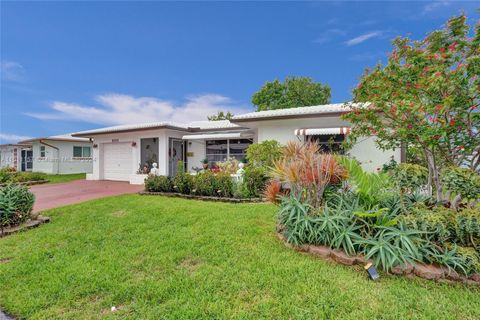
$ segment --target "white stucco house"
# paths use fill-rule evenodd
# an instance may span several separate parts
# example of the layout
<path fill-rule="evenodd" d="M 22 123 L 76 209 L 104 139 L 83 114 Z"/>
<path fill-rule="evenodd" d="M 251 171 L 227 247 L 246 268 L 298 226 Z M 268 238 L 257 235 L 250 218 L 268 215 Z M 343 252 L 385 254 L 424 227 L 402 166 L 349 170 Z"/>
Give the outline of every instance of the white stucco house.
<path fill-rule="evenodd" d="M 255 112 L 235 116 L 232 120 L 214 121 L 200 121 L 184 124 L 165 122 L 158 122 L 116 126 L 74 133 L 73 137 L 89 138 L 93 143 L 93 173 L 87 175 L 87 179 L 127 181 L 131 183 L 143 183 L 143 179 L 136 172 L 146 163 L 157 162 L 161 175 L 175 175 L 178 161 L 183 160 L 185 164 L 185 169 L 192 172 L 201 166 L 201 160 L 207 158 L 210 164 L 231 157 L 243 160 L 247 148 L 250 144 L 273 139 L 283 144 L 291 140 L 304 141 L 315 140 L 326 150 L 338 146 L 350 129 L 350 124 L 339 117 L 350 109 L 343 104 L 326 105 Z M 375 146 L 375 136 L 360 139 L 348 154 L 360 161 L 366 170 L 374 171 L 392 159 L 402 162 L 402 153 L 400 149 L 392 151 L 382 151 Z"/>
<path fill-rule="evenodd" d="M 89 173 L 91 173 L 93 165 L 92 154 L 92 144 L 89 138 L 74 137 L 68 133 L 64 135 L 59 135 L 46 137 L 42 137 L 25 140 L 18 143 L 21 145 L 27 145 L 30 147 L 28 157 L 31 164 L 27 166 L 29 171 L 40 172 L 51 174 Z"/>
<path fill-rule="evenodd" d="M 13 168 L 17 171 L 32 171 L 33 164 L 32 153 L 32 148 L 30 144 L 2 144 L 0 147 L 0 168 L 7 168 L 5 167 Z"/>

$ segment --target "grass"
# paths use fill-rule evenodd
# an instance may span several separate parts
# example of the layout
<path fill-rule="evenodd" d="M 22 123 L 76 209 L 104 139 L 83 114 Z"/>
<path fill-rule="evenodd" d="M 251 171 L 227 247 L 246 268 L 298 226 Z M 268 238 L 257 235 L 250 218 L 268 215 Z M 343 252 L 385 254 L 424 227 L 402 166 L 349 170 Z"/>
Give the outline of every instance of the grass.
<path fill-rule="evenodd" d="M 77 173 L 73 174 L 57 174 L 55 175 L 51 174 L 47 175 L 46 179 L 50 181 L 48 183 L 52 184 L 55 183 L 61 183 L 68 182 L 76 180 L 83 180 L 87 177 L 85 173 Z"/>
<path fill-rule="evenodd" d="M 361 268 L 339 265 L 288 249 L 275 238 L 275 207 L 267 204 L 226 204 L 171 198 L 127 195 L 96 200 L 43 212 L 52 218 L 52 222 L 37 229 L 0 239 L 0 306 L 10 313 L 21 318 L 38 319 L 94 319 L 98 318 L 129 319 L 334 319 L 480 319 L 480 289 L 472 286 L 443 284 L 425 280 L 391 276 L 382 277 L 379 282 L 369 281 Z M 119 309 L 112 313 L 111 306 L 115 306 Z"/>

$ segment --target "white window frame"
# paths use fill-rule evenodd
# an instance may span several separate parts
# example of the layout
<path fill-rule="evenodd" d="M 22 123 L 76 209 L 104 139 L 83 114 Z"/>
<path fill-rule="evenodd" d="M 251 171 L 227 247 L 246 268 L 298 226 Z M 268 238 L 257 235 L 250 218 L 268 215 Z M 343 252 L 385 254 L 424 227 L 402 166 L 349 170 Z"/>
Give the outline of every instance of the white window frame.
<path fill-rule="evenodd" d="M 205 158 L 208 159 L 208 156 L 216 156 L 221 155 L 226 157 L 226 159 L 219 160 L 221 161 L 228 160 L 232 156 L 243 156 L 243 158 L 246 158 L 246 152 L 245 152 L 241 154 L 230 154 L 230 141 L 233 140 L 252 140 L 248 138 L 233 138 L 231 139 L 211 139 L 205 140 Z M 209 141 L 222 141 L 224 140 L 228 141 L 227 142 L 226 146 L 227 151 L 226 155 L 224 154 L 211 154 L 207 153 L 208 144 L 206 143 Z M 210 164 L 212 162 L 215 163 L 220 161 L 209 161 Z M 252 143 L 250 144 L 253 144 L 253 140 Z"/>
<path fill-rule="evenodd" d="M 71 158 L 80 160 L 85 159 L 91 159 L 92 157 L 92 151 L 90 146 L 73 146 L 73 157 Z M 75 156 L 75 151 L 74 153 L 75 148 L 81 148 L 81 157 Z M 87 147 L 89 150 L 89 156 L 85 156 L 84 151 Z"/>
<path fill-rule="evenodd" d="M 46 156 L 46 147 L 43 145 L 41 145 L 40 148 L 40 158 L 45 158 Z"/>

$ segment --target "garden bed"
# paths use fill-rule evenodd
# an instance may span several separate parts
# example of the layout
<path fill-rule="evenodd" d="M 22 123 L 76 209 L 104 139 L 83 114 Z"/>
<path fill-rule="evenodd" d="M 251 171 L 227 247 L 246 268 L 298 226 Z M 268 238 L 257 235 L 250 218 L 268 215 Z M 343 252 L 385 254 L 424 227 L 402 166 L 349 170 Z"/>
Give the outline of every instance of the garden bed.
<path fill-rule="evenodd" d="M 2 230 L 0 230 L 0 237 L 4 237 L 15 233 L 37 227 L 42 224 L 50 222 L 50 218 L 49 217 L 41 216 L 37 216 L 36 218 L 29 220 L 21 225 L 4 228 L 2 232 Z"/>
<path fill-rule="evenodd" d="M 432 264 L 428 265 L 423 263 L 419 263 L 415 265 L 399 266 L 394 267 L 388 274 L 393 275 L 403 275 L 409 277 L 415 276 L 429 280 L 435 280 L 441 282 L 457 282 L 476 285 L 480 286 L 480 274 L 474 274 L 468 277 L 461 275 L 454 271 L 444 267 L 437 266 Z M 326 246 L 305 244 L 301 245 L 295 245 L 288 242 L 284 235 L 278 232 L 277 233 L 277 237 L 288 247 L 300 252 L 308 253 L 324 260 L 331 261 L 349 266 L 356 265 L 361 265 L 363 266 L 372 261 L 368 260 L 362 255 L 349 256 L 344 251 L 336 249 L 332 249 Z"/>
<path fill-rule="evenodd" d="M 49 182 L 49 180 L 34 180 L 34 181 L 16 182 L 16 184 L 29 186 L 33 185 L 44 184 Z M 4 184 L 0 184 L 0 187 L 6 186 L 8 184 L 6 183 L 2 183 Z"/>
<path fill-rule="evenodd" d="M 193 199 L 207 201 L 223 202 L 234 203 L 255 203 L 264 202 L 263 198 L 238 198 L 222 197 L 206 196 L 186 194 L 177 193 L 169 192 L 154 192 L 142 191 L 138 193 L 141 195 L 163 196 L 172 197 L 176 197 L 189 199 Z"/>

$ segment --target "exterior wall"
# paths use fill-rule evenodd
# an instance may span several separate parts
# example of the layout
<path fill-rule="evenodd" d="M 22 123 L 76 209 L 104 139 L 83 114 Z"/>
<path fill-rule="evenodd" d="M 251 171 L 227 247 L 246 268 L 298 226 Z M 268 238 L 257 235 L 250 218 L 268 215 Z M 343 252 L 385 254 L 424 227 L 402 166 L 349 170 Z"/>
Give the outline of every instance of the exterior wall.
<path fill-rule="evenodd" d="M 52 174 L 88 173 L 92 173 L 92 160 L 84 159 L 73 159 L 73 146 L 92 147 L 92 144 L 88 142 L 80 142 L 58 141 L 45 140 L 45 143 L 57 147 L 58 149 L 42 144 L 38 141 L 32 142 L 33 160 L 33 166 L 32 171 Z M 40 147 L 45 145 L 45 158 L 40 157 Z"/>
<path fill-rule="evenodd" d="M 284 144 L 290 141 L 304 141 L 304 137 L 294 135 L 294 130 L 300 128 L 318 128 L 341 127 L 349 126 L 348 122 L 344 121 L 337 117 L 319 117 L 317 118 L 295 119 L 260 121 L 244 124 L 248 127 L 251 126 L 257 128 L 258 136 L 258 143 L 267 140 L 274 139 Z M 363 168 L 368 171 L 375 171 L 393 158 L 399 163 L 401 160 L 401 149 L 382 151 L 376 147 L 374 136 L 358 140 L 357 144 L 346 154 L 361 162 Z"/>
<path fill-rule="evenodd" d="M 135 146 L 132 145 L 132 157 L 131 174 L 135 174 L 139 168 L 141 163 L 141 139 L 146 138 L 157 138 L 158 144 L 158 168 L 161 175 L 169 175 L 169 159 L 168 154 L 169 142 L 169 138 L 176 138 L 181 139 L 185 132 L 165 129 L 158 130 L 149 130 L 133 132 L 115 133 L 95 136 L 92 143 L 97 146 L 91 150 L 93 150 L 93 171 L 92 175 L 89 175 L 89 179 L 96 180 L 100 180 L 104 179 L 103 174 L 103 155 L 104 145 L 108 143 L 126 143 L 135 144 Z"/>
<path fill-rule="evenodd" d="M 199 168 L 203 167 L 201 162 L 206 156 L 206 144 L 205 140 L 192 140 L 187 142 L 187 152 L 189 153 L 193 153 L 193 157 L 187 157 L 187 170 L 190 172 L 196 172 L 192 169 L 195 167 L 199 167 Z"/>
<path fill-rule="evenodd" d="M 19 171 L 21 168 L 21 152 L 22 148 L 18 146 L 10 146 L 6 145 L 8 146 L 0 146 L 0 168 L 9 167 L 13 167 L 17 169 Z"/>

